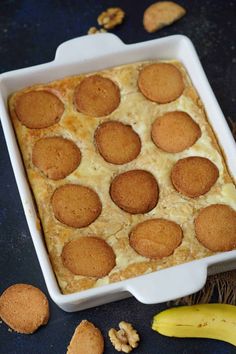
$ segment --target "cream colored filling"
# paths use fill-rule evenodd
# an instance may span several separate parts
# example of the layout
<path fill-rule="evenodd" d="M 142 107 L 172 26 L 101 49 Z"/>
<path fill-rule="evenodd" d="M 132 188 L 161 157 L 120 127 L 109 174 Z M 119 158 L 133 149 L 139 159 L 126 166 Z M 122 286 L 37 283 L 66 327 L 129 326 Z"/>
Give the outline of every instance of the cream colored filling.
<path fill-rule="evenodd" d="M 130 231 L 137 223 L 150 218 L 160 217 L 175 221 L 182 227 L 184 235 L 183 242 L 175 251 L 173 255 L 157 262 L 156 269 L 200 258 L 211 254 L 195 239 L 193 221 L 199 210 L 207 205 L 215 203 L 223 203 L 229 205 L 236 210 L 236 189 L 233 183 L 224 183 L 224 167 L 222 157 L 214 147 L 207 130 L 207 124 L 203 110 L 194 103 L 190 98 L 183 95 L 175 101 L 164 105 L 159 105 L 146 99 L 139 91 L 137 87 L 138 70 L 143 63 L 137 63 L 105 71 L 101 74 L 114 80 L 121 88 L 121 102 L 118 108 L 109 117 L 99 118 L 88 117 L 76 111 L 71 103 L 73 99 L 73 88 L 65 88 L 63 99 L 66 108 L 63 117 L 52 133 L 46 130 L 46 135 L 61 135 L 73 140 L 80 147 L 82 155 L 81 163 L 77 169 L 63 181 L 52 181 L 47 179 L 35 169 L 31 162 L 31 152 L 35 137 L 27 136 L 27 129 L 20 125 L 18 121 L 13 122 L 19 132 L 18 136 L 23 153 L 30 181 L 35 194 L 44 228 L 49 253 L 53 253 L 59 268 L 56 272 L 60 286 L 64 289 L 69 285 L 73 291 L 78 290 L 77 282 L 84 277 L 73 275 L 60 264 L 60 255 L 63 247 L 68 241 L 84 236 L 91 236 L 96 235 L 105 239 L 113 248 L 116 254 L 116 267 L 111 271 L 110 275 L 126 269 L 129 265 L 149 261 L 148 259 L 139 255 L 129 246 L 128 237 Z M 102 212 L 98 219 L 88 227 L 81 229 L 72 229 L 60 223 L 54 218 L 50 205 L 50 199 L 54 189 L 63 183 L 76 183 L 88 186 L 97 191 L 103 206 Z M 109 189 L 112 179 L 118 174 L 131 169 L 143 169 L 152 173 L 158 181 L 160 192 L 159 201 L 156 207 L 147 214 L 143 215 L 133 215 L 126 213 L 117 207 L 112 201 L 109 194 Z M 141 138 L 142 144 L 141 152 L 137 158 L 127 164 L 118 166 L 107 163 L 98 153 L 94 144 L 94 133 L 98 125 L 109 119 L 116 120 L 131 125 Z M 151 139 L 151 127 L 156 118 L 167 112 L 176 110 L 187 112 L 200 126 L 202 134 L 199 140 L 190 148 L 180 153 L 172 154 L 164 152 L 157 148 Z M 219 168 L 219 179 L 207 194 L 196 199 L 187 198 L 175 191 L 170 180 L 170 172 L 172 167 L 177 160 L 190 156 L 202 156 L 210 159 Z M 110 278 L 107 276 L 96 281 L 95 286 L 100 286 L 110 282 Z M 60 92 L 60 81 L 47 85 L 57 92 Z M 185 85 L 189 85 L 189 78 L 185 76 Z M 150 272 L 152 268 L 147 268 L 146 272 Z M 79 79 L 74 78 L 75 84 Z M 28 138 L 28 144 L 24 143 Z"/>

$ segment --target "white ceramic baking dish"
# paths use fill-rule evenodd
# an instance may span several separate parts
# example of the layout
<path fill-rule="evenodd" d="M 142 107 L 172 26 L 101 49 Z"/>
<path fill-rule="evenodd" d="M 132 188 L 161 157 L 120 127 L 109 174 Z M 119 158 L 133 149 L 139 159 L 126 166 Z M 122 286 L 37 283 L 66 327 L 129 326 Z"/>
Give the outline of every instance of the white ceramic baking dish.
<path fill-rule="evenodd" d="M 73 294 L 65 295 L 61 293 L 51 266 L 43 236 L 37 227 L 37 214 L 30 189 L 27 180 L 18 146 L 8 112 L 7 101 L 9 94 L 24 87 L 38 83 L 42 83 L 76 74 L 95 71 L 110 67 L 132 62 L 153 59 L 179 59 L 187 69 L 192 81 L 204 104 L 207 114 L 226 156 L 229 169 L 233 177 L 236 178 L 236 166 L 235 162 L 236 150 L 235 143 L 224 117 L 206 77 L 192 43 L 187 37 L 179 35 L 128 45 L 124 44 L 118 37 L 112 34 L 99 34 L 97 35 L 80 37 L 63 43 L 58 47 L 54 61 L 36 66 L 5 73 L 0 76 L 0 116 L 11 161 L 31 235 L 50 296 L 59 307 L 66 311 L 76 311 L 124 298 L 133 295 L 140 301 L 147 304 L 158 303 L 177 298 L 196 292 L 204 286 L 208 273 L 214 273 L 236 268 L 236 251 L 222 253 L 202 259 L 115 283 Z"/>

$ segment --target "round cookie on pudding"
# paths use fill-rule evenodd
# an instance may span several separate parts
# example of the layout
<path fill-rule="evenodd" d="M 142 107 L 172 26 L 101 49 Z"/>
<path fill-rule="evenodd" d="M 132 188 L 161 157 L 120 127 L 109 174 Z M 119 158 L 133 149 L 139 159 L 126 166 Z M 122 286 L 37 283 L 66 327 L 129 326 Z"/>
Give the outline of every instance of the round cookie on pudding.
<path fill-rule="evenodd" d="M 61 256 L 63 264 L 66 268 L 70 270 L 73 274 L 91 277 L 95 277 L 100 278 L 106 276 L 114 268 L 116 263 L 115 258 L 115 254 L 113 250 L 106 241 L 98 237 L 90 236 L 85 237 L 80 237 L 79 239 L 71 241 L 64 246 Z"/>
<path fill-rule="evenodd" d="M 110 114 L 119 106 L 120 102 L 120 91 L 118 86 L 111 80 L 102 76 L 98 75 L 90 75 L 92 76 L 85 77 L 75 89 L 74 102 L 77 110 L 82 113 L 90 116 L 99 117 L 106 116 Z"/>
<path fill-rule="evenodd" d="M 60 99 L 56 95 L 51 92 L 43 90 L 39 90 L 37 91 L 31 91 L 24 93 L 17 98 L 15 106 L 15 112 L 17 117 L 20 122 L 28 128 L 33 129 L 38 129 L 47 128 L 59 122 L 64 111 L 64 105 Z"/>
<path fill-rule="evenodd" d="M 197 156 L 192 156 L 185 158 L 181 159 L 176 162 L 171 171 L 171 180 L 173 185 L 176 190 L 186 196 L 191 198 L 195 198 L 205 194 L 209 191 L 216 182 L 219 176 L 219 172 L 217 167 L 208 159 L 203 157 Z"/>
<path fill-rule="evenodd" d="M 236 246 L 236 213 L 234 209 L 227 205 L 223 204 L 213 204 L 200 210 L 194 222 L 195 226 L 195 230 L 196 236 L 199 242 L 205 247 L 214 252 L 227 251 L 233 250 Z"/>
<path fill-rule="evenodd" d="M 120 122 L 116 121 L 109 121 L 105 122 L 98 126 L 95 133 L 95 139 L 96 145 L 100 154 L 106 161 L 110 163 L 119 165 L 127 163 L 135 159 L 139 155 L 141 148 L 141 141 L 137 133 L 133 129 L 130 125 L 126 125 Z"/>
<path fill-rule="evenodd" d="M 161 259 L 165 257 L 170 256 L 174 251 L 182 242 L 183 234 L 181 227 L 176 223 L 172 221 L 160 218 L 146 220 L 136 225 L 132 230 L 129 237 L 129 242 L 131 246 L 136 252 L 145 257 L 155 259 Z"/>
<path fill-rule="evenodd" d="M 156 205 L 158 201 L 159 195 L 159 189 L 158 184 L 154 176 L 150 172 L 143 170 L 131 170 L 120 174 L 115 177 L 112 182 L 110 188 L 110 195 L 113 201 L 118 207 L 127 212 L 133 214 L 142 214 L 147 213 L 153 209 Z"/>
<path fill-rule="evenodd" d="M 175 100 L 183 94 L 184 88 L 184 83 L 182 75 L 178 68 L 174 65 L 169 63 L 154 63 L 144 66 L 140 71 L 138 79 L 138 86 L 141 92 L 147 99 L 155 102 L 161 104 L 169 103 Z"/>
<path fill-rule="evenodd" d="M 189 148 L 200 138 L 201 134 L 201 130 L 199 126 L 187 113 L 179 111 L 175 111 L 173 112 L 169 112 L 157 118 L 154 122 L 152 126 L 151 133 L 152 139 L 156 146 L 162 150 L 166 152 L 172 153 L 176 153 L 181 152 Z"/>
<path fill-rule="evenodd" d="M 32 161 L 35 166 L 47 177 L 51 179 L 56 180 L 63 179 L 75 170 L 79 166 L 81 159 L 81 154 L 80 150 L 75 143 L 68 139 L 62 138 L 64 137 L 55 136 L 53 137 L 48 137 L 39 139 L 35 144 L 33 148 L 32 155 Z"/>
<path fill-rule="evenodd" d="M 102 205 L 100 200 L 96 192 L 89 188 L 85 186 L 74 184 L 66 184 L 57 188 L 54 192 L 51 199 L 51 203 L 54 214 L 57 220 L 66 225 L 75 228 L 80 228 L 85 227 L 89 225 L 97 219 L 100 214 L 102 210 Z"/>

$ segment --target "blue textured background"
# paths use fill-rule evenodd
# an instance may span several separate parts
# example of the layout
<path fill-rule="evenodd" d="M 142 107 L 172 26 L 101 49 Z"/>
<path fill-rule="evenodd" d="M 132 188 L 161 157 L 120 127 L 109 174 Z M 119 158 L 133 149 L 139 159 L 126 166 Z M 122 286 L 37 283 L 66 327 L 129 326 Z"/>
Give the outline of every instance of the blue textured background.
<path fill-rule="evenodd" d="M 149 34 L 142 28 L 142 15 L 146 7 L 154 1 L 146 0 L 141 1 L 115 0 L 111 1 L 41 0 L 0 0 L 0 72 L 6 71 L 42 63 L 52 60 L 58 45 L 66 40 L 86 34 L 89 27 L 96 25 L 96 18 L 106 7 L 119 6 L 125 10 L 126 16 L 124 23 L 113 31 L 126 43 L 132 43 L 178 33 L 188 35 L 195 45 L 206 73 L 229 124 L 236 118 L 236 1 L 212 0 L 191 1 L 183 0 L 177 1 L 187 8 L 187 15 L 178 22 L 154 34 Z M 9 331 L 5 324 L 0 324 L 0 354 L 60 354 L 65 352 L 76 325 L 83 319 L 91 320 L 101 329 L 105 337 L 106 347 L 106 354 L 118 353 L 111 346 L 107 337 L 107 330 L 122 320 L 130 321 L 137 329 L 141 335 L 141 345 L 133 353 L 142 354 L 236 354 L 236 348 L 226 343 L 203 339 L 176 339 L 162 337 L 150 329 L 151 320 L 153 315 L 166 307 L 166 304 L 149 306 L 140 304 L 134 298 L 129 299 L 72 314 L 65 313 L 50 301 L 51 316 L 48 324 L 33 335 L 20 335 Z M 41 271 L 36 256 L 23 212 L 7 151 L 2 131 L 0 131 L 0 292 L 13 283 L 20 282 L 30 283 L 39 287 L 47 293 Z"/>

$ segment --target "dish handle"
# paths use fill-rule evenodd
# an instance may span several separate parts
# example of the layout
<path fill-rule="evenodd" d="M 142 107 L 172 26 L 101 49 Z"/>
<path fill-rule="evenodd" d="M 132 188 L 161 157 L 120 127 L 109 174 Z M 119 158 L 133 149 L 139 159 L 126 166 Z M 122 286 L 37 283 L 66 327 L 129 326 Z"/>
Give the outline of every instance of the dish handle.
<path fill-rule="evenodd" d="M 80 37 L 75 38 L 71 40 L 65 42 L 60 45 L 57 49 L 55 57 L 55 61 L 60 62 L 64 62 L 62 63 L 76 61 L 78 58 L 84 60 L 100 56 L 101 55 L 112 53 L 116 50 L 126 45 L 121 41 L 119 37 L 111 33 L 100 33 L 93 35 L 87 35 Z"/>
<path fill-rule="evenodd" d="M 205 284 L 207 277 L 207 266 L 203 264 L 185 264 L 158 271 L 159 272 L 152 273 L 133 279 L 126 284 L 128 284 L 126 289 L 139 301 L 145 304 L 154 304 L 172 300 L 195 293 L 201 289 Z"/>

